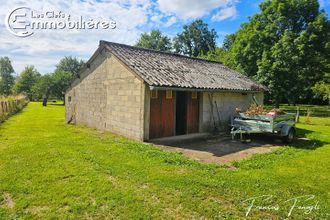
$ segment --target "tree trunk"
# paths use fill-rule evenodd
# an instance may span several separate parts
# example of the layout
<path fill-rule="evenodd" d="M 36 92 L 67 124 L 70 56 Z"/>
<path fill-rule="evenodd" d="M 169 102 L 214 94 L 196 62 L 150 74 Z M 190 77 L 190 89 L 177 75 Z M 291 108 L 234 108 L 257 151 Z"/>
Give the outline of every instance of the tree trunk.
<path fill-rule="evenodd" d="M 275 108 L 279 108 L 279 101 L 276 97 L 275 104 Z"/>
<path fill-rule="evenodd" d="M 48 89 L 45 96 L 43 99 L 43 103 L 42 104 L 43 106 L 47 106 L 47 102 L 49 98 L 50 92 Z"/>
<path fill-rule="evenodd" d="M 43 106 L 47 106 L 48 97 L 47 96 L 43 98 L 43 103 L 42 104 Z"/>

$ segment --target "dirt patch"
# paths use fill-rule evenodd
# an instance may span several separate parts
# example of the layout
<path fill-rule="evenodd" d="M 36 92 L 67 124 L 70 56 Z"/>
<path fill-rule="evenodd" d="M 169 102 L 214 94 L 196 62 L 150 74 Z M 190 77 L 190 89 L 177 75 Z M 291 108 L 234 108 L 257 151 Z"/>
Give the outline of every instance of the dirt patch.
<path fill-rule="evenodd" d="M 231 140 L 231 136 L 221 135 L 219 136 L 210 136 L 206 138 L 194 139 L 194 141 L 181 141 L 177 138 L 173 141 L 169 141 L 169 139 L 165 139 L 163 143 L 161 141 L 157 141 L 157 145 L 161 148 L 169 151 L 181 153 L 189 158 L 205 163 L 209 163 L 224 164 L 248 158 L 256 154 L 260 154 L 272 152 L 275 148 L 276 149 L 282 145 L 280 141 L 275 139 L 268 139 L 264 137 L 254 137 L 250 143 L 243 143 L 238 140 Z"/>
<path fill-rule="evenodd" d="M 118 186 L 119 184 L 119 182 L 117 178 L 113 176 L 109 176 L 108 178 L 109 180 L 113 185 L 114 186 Z"/>
<path fill-rule="evenodd" d="M 26 213 L 27 212 L 35 216 L 41 216 L 41 214 L 49 209 L 47 206 L 32 206 L 34 207 L 30 207 L 26 209 Z"/>
<path fill-rule="evenodd" d="M 14 208 L 15 204 L 13 200 L 11 195 L 9 193 L 5 192 L 3 194 L 3 205 L 5 208 L 12 209 Z"/>

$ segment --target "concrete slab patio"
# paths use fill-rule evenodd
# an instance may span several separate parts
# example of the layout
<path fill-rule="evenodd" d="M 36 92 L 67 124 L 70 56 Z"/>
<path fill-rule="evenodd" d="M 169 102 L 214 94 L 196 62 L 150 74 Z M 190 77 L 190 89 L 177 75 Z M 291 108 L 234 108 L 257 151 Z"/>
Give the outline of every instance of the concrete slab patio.
<path fill-rule="evenodd" d="M 205 134 L 195 134 L 178 136 L 167 138 L 154 139 L 151 142 L 160 148 L 168 151 L 181 153 L 189 158 L 205 163 L 210 163 L 223 164 L 248 158 L 255 154 L 269 153 L 282 145 L 281 141 L 275 138 L 262 136 L 253 136 L 251 143 L 243 143 L 239 140 L 232 140 L 228 134 L 224 134 L 212 135 L 204 133 Z"/>

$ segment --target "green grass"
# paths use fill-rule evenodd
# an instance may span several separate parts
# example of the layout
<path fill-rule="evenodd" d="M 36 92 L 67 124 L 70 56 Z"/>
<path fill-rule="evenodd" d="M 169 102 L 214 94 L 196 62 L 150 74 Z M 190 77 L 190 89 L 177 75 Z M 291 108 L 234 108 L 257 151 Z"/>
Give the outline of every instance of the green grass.
<path fill-rule="evenodd" d="M 150 145 L 133 141 L 110 133 L 104 133 L 85 127 L 64 124 L 64 106 L 52 105 L 43 108 L 40 103 L 30 103 L 24 110 L 0 125 L 0 219 L 89 219 L 105 219 L 118 218 L 122 219 L 179 218 L 224 218 L 231 219 L 244 218 L 249 202 L 244 201 L 250 198 L 265 195 L 273 195 L 272 201 L 256 200 L 257 205 L 279 205 L 279 210 L 261 211 L 253 208 L 248 217 L 254 219 L 261 218 L 274 219 L 287 217 L 292 201 L 286 201 L 299 196 L 315 195 L 314 200 L 298 201 L 299 206 L 314 205 L 317 201 L 319 206 L 309 214 L 304 214 L 303 210 L 295 208 L 290 217 L 295 219 L 312 218 L 325 219 L 329 218 L 330 182 L 330 139 L 329 118 L 313 118 L 311 124 L 298 124 L 298 134 L 312 140 L 289 146 L 284 146 L 272 153 L 254 156 L 250 159 L 232 164 L 238 169 L 228 169 L 229 165 L 222 166 L 201 164 L 187 159 L 179 154 L 165 152 Z"/>

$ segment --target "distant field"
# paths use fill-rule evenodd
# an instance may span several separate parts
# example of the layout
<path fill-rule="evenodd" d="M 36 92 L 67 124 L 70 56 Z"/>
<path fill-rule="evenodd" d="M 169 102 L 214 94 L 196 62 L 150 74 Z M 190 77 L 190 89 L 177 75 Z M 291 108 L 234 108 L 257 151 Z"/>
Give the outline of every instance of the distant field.
<path fill-rule="evenodd" d="M 330 117 L 330 107 L 329 109 L 328 105 L 305 105 L 297 104 L 296 106 L 285 104 L 281 104 L 280 107 L 280 109 L 290 112 L 295 112 L 297 111 L 297 107 L 299 107 L 300 115 L 302 116 L 306 116 L 308 110 L 311 111 L 311 116 L 328 117 Z M 264 106 L 268 109 L 272 109 L 274 107 L 271 105 L 266 105 Z"/>
<path fill-rule="evenodd" d="M 248 219 L 329 219 L 330 209 L 330 118 L 313 117 L 307 124 L 305 116 L 297 126 L 298 135 L 309 139 L 299 141 L 289 146 L 283 146 L 271 153 L 253 156 L 252 158 L 226 165 L 208 165 L 190 160 L 179 154 L 163 151 L 151 145 L 134 141 L 114 134 L 102 132 L 82 126 L 67 125 L 64 120 L 64 106 L 49 103 L 47 107 L 42 107 L 40 103 L 29 103 L 27 107 L 0 125 L 0 219 L 244 219 L 248 214 Z M 248 208 L 254 199 L 257 207 L 253 207 L 248 213 Z M 295 199 L 298 203 L 293 207 Z"/>

